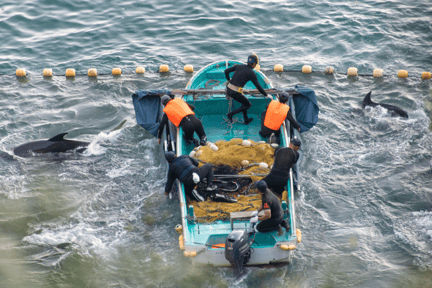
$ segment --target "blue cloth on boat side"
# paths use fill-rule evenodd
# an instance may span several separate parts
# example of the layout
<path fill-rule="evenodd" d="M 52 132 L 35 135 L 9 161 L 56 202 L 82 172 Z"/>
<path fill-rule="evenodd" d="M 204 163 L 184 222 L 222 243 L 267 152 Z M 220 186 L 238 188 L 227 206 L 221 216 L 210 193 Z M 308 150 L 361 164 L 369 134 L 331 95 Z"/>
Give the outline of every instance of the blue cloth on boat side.
<path fill-rule="evenodd" d="M 296 121 L 300 124 L 301 128 L 301 133 L 305 132 L 312 128 L 318 121 L 319 108 L 314 90 L 309 88 L 296 85 L 294 89 L 300 94 L 293 94 L 293 99 L 295 107 L 295 117 Z M 287 91 L 294 90 L 292 89 L 281 89 L 277 88 L 277 89 Z"/>
<path fill-rule="evenodd" d="M 156 137 L 158 128 L 163 115 L 162 106 L 160 102 L 160 95 L 166 94 L 171 95 L 171 89 L 155 89 L 153 90 L 137 90 L 132 96 L 133 102 L 137 123 L 141 126 L 146 130 Z"/>

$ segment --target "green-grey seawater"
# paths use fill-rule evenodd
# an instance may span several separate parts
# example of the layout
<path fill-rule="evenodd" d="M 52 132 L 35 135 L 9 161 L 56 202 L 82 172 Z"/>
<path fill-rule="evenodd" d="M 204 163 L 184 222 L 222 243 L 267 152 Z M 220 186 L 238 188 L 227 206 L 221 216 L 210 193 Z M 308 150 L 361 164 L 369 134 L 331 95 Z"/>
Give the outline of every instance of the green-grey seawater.
<path fill-rule="evenodd" d="M 88 141 L 92 143 L 84 155 L 41 156 L 11 161 L 0 158 L 0 287 L 430 287 L 432 282 L 432 138 L 431 131 L 432 99 L 431 80 L 421 80 L 420 73 L 432 70 L 432 6 L 429 0 L 407 1 L 350 0 L 256 1 L 101 1 L 4 0 L 0 5 L 0 150 L 12 154 L 13 147 L 33 140 L 46 139 L 63 132 L 69 132 L 67 138 Z M 248 268 L 245 277 L 235 280 L 230 269 L 194 267 L 178 247 L 178 236 L 173 227 L 181 222 L 178 199 L 167 200 L 164 193 L 166 167 L 155 138 L 136 124 L 131 95 L 137 89 L 184 88 L 192 75 L 182 71 L 185 64 L 191 64 L 197 70 L 212 62 L 226 59 L 243 61 L 253 52 L 258 54 L 262 69 L 276 87 L 303 85 L 315 90 L 320 108 L 319 124 L 302 135 L 304 158 L 301 168 L 301 187 L 296 196 L 296 217 L 303 236 L 290 265 L 277 268 Z M 397 105 L 408 112 L 409 120 L 391 116 L 382 108 L 361 109 L 362 99 L 371 90 L 373 101 Z M 357 67 L 359 74 L 371 74 L 375 68 L 384 69 L 384 78 L 367 76 L 349 77 L 345 75 L 349 67 Z M 311 65 L 315 73 L 273 72 L 274 64 L 283 64 L 285 70 L 300 70 L 303 65 Z M 168 64 L 172 72 L 163 75 L 156 72 L 161 64 Z M 74 68 L 79 76 L 70 79 L 63 76 L 67 68 Z M 89 68 L 96 68 L 101 75 L 95 79 L 85 76 Z M 26 68 L 27 76 L 21 79 L 15 76 L 16 68 Z M 52 68 L 56 77 L 42 77 L 43 68 Z M 109 75 L 114 67 L 122 68 L 123 75 L 116 77 Z M 326 66 L 334 66 L 338 74 L 324 75 Z M 396 76 L 399 70 L 408 70 L 409 78 L 401 79 Z M 147 68 L 144 75 L 134 74 L 137 65 Z M 115 129 L 126 119 L 121 129 Z"/>

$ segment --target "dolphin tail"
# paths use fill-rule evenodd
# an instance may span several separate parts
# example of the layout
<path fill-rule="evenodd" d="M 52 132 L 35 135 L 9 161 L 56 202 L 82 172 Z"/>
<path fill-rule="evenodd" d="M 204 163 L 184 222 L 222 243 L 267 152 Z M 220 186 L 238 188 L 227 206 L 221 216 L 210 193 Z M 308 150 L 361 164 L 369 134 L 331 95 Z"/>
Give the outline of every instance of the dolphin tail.
<path fill-rule="evenodd" d="M 362 108 L 366 108 L 364 107 L 372 104 L 371 96 L 371 92 L 373 91 L 370 91 L 365 97 L 363 100 L 362 107 Z"/>
<path fill-rule="evenodd" d="M 50 141 L 55 142 L 62 141 L 64 140 L 64 136 L 69 133 L 63 133 L 59 134 L 47 140 Z"/>

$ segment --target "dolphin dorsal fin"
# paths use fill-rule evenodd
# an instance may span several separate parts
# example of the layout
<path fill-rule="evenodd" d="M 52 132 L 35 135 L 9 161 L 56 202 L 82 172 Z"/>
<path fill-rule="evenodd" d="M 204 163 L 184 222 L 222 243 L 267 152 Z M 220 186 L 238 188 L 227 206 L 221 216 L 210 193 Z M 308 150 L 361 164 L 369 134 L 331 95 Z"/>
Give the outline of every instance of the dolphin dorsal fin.
<path fill-rule="evenodd" d="M 62 133 L 55 136 L 47 140 L 50 141 L 55 142 L 59 141 L 63 141 L 65 139 L 63 139 L 66 134 L 68 134 L 66 131 L 66 133 Z"/>
<path fill-rule="evenodd" d="M 371 105 L 373 103 L 371 99 L 371 92 L 373 91 L 371 91 L 364 97 L 363 102 L 362 104 L 363 108 L 368 105 Z"/>

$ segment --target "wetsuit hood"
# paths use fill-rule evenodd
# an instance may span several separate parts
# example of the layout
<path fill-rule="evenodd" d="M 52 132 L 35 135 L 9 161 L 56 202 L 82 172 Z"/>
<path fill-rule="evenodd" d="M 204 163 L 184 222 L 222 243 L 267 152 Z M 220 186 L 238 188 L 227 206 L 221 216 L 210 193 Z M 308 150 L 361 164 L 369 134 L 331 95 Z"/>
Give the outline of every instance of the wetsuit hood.
<path fill-rule="evenodd" d="M 290 97 L 288 93 L 284 92 L 283 92 L 279 94 L 279 99 L 280 103 L 285 103 L 289 100 L 289 96 Z"/>
<path fill-rule="evenodd" d="M 258 62 L 258 57 L 255 55 L 249 55 L 248 58 L 247 63 L 251 64 L 251 65 L 255 63 L 257 64 Z"/>
<path fill-rule="evenodd" d="M 170 163 L 176 159 L 177 157 L 175 153 L 171 151 L 170 152 L 166 152 L 165 155 L 166 160 Z"/>
<path fill-rule="evenodd" d="M 260 192 L 265 193 L 266 191 L 268 186 L 267 185 L 265 181 L 261 180 L 258 181 L 257 182 L 256 180 L 255 185 Z"/>
<path fill-rule="evenodd" d="M 164 94 L 161 98 L 161 102 L 164 106 L 171 100 L 173 99 L 169 96 L 165 94 L 165 96 Z"/>

